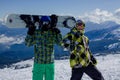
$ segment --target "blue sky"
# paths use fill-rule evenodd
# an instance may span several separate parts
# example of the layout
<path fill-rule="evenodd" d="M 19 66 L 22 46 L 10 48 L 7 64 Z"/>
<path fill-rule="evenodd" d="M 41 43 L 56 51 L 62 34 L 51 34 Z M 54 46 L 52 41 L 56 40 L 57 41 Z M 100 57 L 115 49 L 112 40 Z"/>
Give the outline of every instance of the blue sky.
<path fill-rule="evenodd" d="M 0 18 L 2 18 L 6 15 L 10 13 L 18 13 L 35 14 L 60 14 L 65 15 L 63 14 L 68 15 L 78 16 L 82 15 L 81 16 L 85 14 L 86 13 L 92 12 L 93 10 L 97 9 L 104 10 L 112 12 L 116 11 L 115 10 L 120 8 L 120 0 L 108 0 L 110 1 L 106 0 L 0 0 Z"/>

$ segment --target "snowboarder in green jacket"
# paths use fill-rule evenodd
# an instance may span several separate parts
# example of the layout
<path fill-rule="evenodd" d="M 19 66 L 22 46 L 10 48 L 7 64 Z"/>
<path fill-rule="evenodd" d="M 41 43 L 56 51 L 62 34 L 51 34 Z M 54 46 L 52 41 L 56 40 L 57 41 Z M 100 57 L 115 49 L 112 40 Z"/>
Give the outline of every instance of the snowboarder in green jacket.
<path fill-rule="evenodd" d="M 43 16 L 41 19 L 42 23 L 41 21 L 42 26 L 41 26 L 37 29 L 31 24 L 29 27 L 26 38 L 25 39 L 25 44 L 28 46 L 34 46 L 34 60 L 33 71 L 32 71 L 33 73 L 32 80 L 54 80 L 54 44 L 56 44 L 60 45 L 60 41 L 62 40 L 62 36 L 59 29 L 56 28 L 56 20 L 52 18 L 53 17 L 55 17 L 55 15 L 53 15 L 51 18 L 46 16 Z"/>
<path fill-rule="evenodd" d="M 63 39 L 63 43 L 62 44 L 64 47 L 65 48 L 69 50 L 70 52 L 70 65 L 72 69 L 72 73 L 71 78 L 70 80 L 81 80 L 81 79 L 83 75 L 83 73 L 85 73 L 89 76 L 94 80 L 104 80 L 104 79 L 101 73 L 96 67 L 97 61 L 93 55 L 92 54 L 89 48 L 89 41 L 88 39 L 84 34 L 85 23 L 81 20 L 77 20 L 76 22 L 76 26 L 74 28 L 73 27 L 69 33 L 67 33 Z"/>

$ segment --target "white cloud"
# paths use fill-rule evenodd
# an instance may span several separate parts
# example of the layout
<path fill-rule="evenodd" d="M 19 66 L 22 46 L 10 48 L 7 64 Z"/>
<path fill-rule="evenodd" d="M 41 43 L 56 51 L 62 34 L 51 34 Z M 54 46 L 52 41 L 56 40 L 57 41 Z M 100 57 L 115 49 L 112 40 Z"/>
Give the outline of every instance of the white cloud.
<path fill-rule="evenodd" d="M 107 21 L 113 21 L 120 24 L 120 9 L 115 10 L 113 13 L 106 10 L 96 9 L 90 12 L 85 13 L 83 16 L 79 16 L 78 18 L 80 18 L 84 20 L 85 21 L 89 21 L 97 23 L 101 23 Z"/>
<path fill-rule="evenodd" d="M 4 19 L 0 18 L 0 22 L 1 21 Z"/>
<path fill-rule="evenodd" d="M 2 20 L 3 19 L 0 19 L 0 23 Z"/>
<path fill-rule="evenodd" d="M 114 15 L 120 18 L 120 8 L 116 10 L 115 9 L 115 14 Z"/>
<path fill-rule="evenodd" d="M 0 24 L 4 25 L 4 21 L 1 17 L 0 20 Z"/>
<path fill-rule="evenodd" d="M 15 39 L 12 37 L 7 37 L 3 34 L 1 35 L 0 36 L 0 43 L 7 43 L 13 41 Z"/>
<path fill-rule="evenodd" d="M 9 45 L 16 44 L 22 44 L 20 43 L 24 42 L 24 38 L 22 37 L 17 38 L 19 37 L 8 37 L 3 34 L 1 35 L 0 36 L 0 43 L 3 44 Z"/>

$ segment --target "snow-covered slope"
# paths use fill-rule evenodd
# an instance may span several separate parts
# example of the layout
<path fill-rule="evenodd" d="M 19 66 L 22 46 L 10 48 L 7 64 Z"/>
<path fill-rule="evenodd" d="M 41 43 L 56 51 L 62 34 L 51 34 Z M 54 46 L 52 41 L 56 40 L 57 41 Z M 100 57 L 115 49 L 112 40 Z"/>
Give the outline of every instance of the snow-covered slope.
<path fill-rule="evenodd" d="M 32 59 L 30 60 L 22 61 L 18 63 L 14 64 L 9 68 L 0 69 L 0 80 L 33 80 L 31 79 L 32 77 L 32 71 L 33 61 Z M 120 80 L 120 54 L 110 54 L 108 55 L 100 56 L 96 56 L 96 57 L 98 60 L 98 64 L 97 66 L 98 68 L 102 73 L 105 79 L 106 80 Z M 69 60 L 56 60 L 55 63 L 55 80 L 70 80 L 71 72 L 71 70 L 69 66 Z M 83 80 L 92 80 L 85 74 L 84 73 Z"/>

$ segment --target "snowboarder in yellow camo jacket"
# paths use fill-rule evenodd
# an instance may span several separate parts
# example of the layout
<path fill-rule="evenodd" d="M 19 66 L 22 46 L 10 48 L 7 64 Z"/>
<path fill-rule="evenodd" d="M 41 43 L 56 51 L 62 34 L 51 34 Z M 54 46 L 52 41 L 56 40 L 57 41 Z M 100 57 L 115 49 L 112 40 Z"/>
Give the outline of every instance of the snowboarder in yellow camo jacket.
<path fill-rule="evenodd" d="M 90 50 L 88 44 L 89 46 L 89 41 L 87 37 L 84 34 L 85 23 L 81 20 L 77 20 L 76 22 L 76 26 L 73 28 L 71 30 L 63 39 L 63 43 L 62 44 L 64 47 L 65 48 L 69 50 L 70 52 L 70 65 L 72 69 L 72 75 L 70 80 L 81 80 L 81 79 L 83 75 L 83 73 L 85 73 L 89 76 L 94 80 L 104 80 L 104 79 L 101 73 L 96 67 L 95 64 L 96 66 L 97 62 L 95 58 L 92 54 Z"/>

